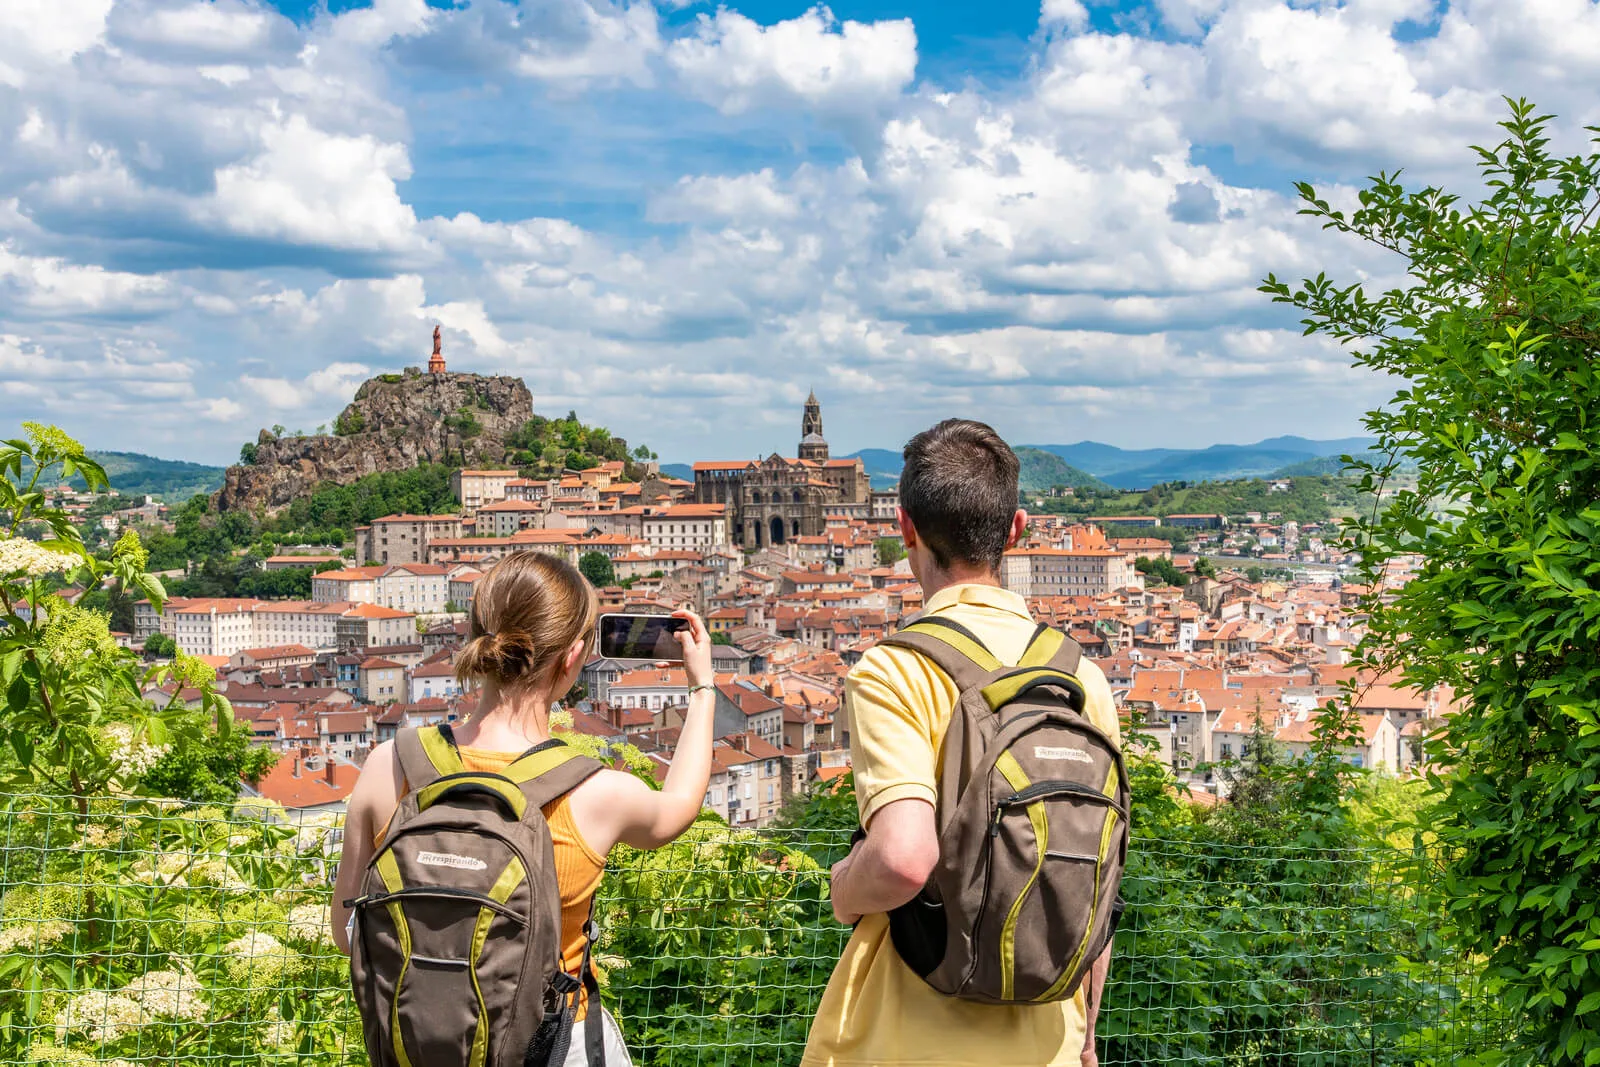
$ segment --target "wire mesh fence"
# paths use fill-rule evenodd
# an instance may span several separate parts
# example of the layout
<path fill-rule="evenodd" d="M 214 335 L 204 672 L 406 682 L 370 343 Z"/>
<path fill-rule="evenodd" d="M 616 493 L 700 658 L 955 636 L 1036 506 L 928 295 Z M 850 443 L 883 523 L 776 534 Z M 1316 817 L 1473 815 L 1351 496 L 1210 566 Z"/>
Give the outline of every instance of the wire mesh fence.
<path fill-rule="evenodd" d="M 327 910 L 341 837 L 337 815 L 292 813 L 247 800 L 229 810 L 144 800 L 93 803 L 85 812 L 61 797 L 0 796 L 0 1064 L 365 1064 L 359 1023 L 348 993 L 348 966 L 329 940 Z M 1122 887 L 1127 901 L 1099 1027 L 1102 1064 L 1279 1065 L 1455 1064 L 1492 1043 L 1498 1024 L 1475 993 L 1471 970 L 1442 956 L 1399 871 L 1406 858 L 1398 853 L 1231 848 L 1212 844 L 1139 840 Z M 664 1066 L 798 1064 L 812 1014 L 849 933 L 832 922 L 826 896 L 827 867 L 848 848 L 847 832 L 741 831 L 703 821 L 677 842 L 652 854 L 616 849 L 597 910 L 604 932 L 598 955 L 607 1004 L 619 1019 L 637 1063 Z"/>

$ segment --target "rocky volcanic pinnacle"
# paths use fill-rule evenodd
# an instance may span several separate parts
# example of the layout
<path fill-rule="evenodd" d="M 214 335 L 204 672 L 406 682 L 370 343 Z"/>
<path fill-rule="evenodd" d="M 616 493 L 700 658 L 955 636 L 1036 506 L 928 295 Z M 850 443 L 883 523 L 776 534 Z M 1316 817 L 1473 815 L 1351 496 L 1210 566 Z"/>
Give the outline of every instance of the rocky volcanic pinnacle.
<path fill-rule="evenodd" d="M 446 463 L 454 465 L 500 465 L 504 458 L 504 438 L 532 418 L 532 397 L 521 378 L 457 373 L 425 374 L 411 367 L 402 375 L 383 375 L 366 381 L 334 425 L 344 433 L 334 436 L 278 437 L 262 429 L 254 463 L 229 467 L 224 485 L 215 498 L 218 509 L 271 513 L 306 495 L 322 482 L 346 484 L 371 473 L 409 469 L 423 463 Z"/>

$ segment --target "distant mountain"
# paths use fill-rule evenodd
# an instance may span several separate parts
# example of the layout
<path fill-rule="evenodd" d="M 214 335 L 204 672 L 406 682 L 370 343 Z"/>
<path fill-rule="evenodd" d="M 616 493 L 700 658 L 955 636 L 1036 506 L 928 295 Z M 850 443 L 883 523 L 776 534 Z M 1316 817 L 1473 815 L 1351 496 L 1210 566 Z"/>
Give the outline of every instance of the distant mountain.
<path fill-rule="evenodd" d="M 660 467 L 660 473 L 665 477 L 677 478 L 687 481 L 694 482 L 693 465 L 686 463 L 662 463 Z"/>
<path fill-rule="evenodd" d="M 215 492 L 224 482 L 224 468 L 181 461 L 167 460 L 131 452 L 90 451 L 87 455 L 105 468 L 112 488 L 125 497 L 153 496 L 169 501 L 183 501 L 196 494 Z M 84 484 L 80 476 L 71 480 L 81 488 Z"/>
<path fill-rule="evenodd" d="M 1068 463 L 1120 489 L 1142 489 L 1162 482 L 1217 480 L 1277 476 L 1286 469 L 1333 456 L 1336 467 L 1338 455 L 1364 452 L 1374 443 L 1369 438 L 1350 438 L 1320 441 L 1285 435 L 1248 445 L 1218 445 L 1196 450 L 1167 449 L 1125 450 L 1090 440 L 1071 445 L 1041 445 L 1035 447 L 1060 457 Z M 1320 473 L 1326 465 L 1319 464 L 1315 469 Z"/>

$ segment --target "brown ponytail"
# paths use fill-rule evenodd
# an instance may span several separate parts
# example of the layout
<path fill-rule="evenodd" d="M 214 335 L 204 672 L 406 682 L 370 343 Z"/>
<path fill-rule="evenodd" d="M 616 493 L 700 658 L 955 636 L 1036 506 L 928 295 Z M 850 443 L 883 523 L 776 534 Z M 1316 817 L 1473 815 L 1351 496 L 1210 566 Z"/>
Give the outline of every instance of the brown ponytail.
<path fill-rule="evenodd" d="M 571 565 L 549 554 L 525 550 L 506 556 L 475 584 L 468 641 L 455 657 L 455 674 L 464 684 L 473 679 L 493 679 L 504 687 L 550 684 L 557 665 L 574 640 L 592 633 L 598 613 L 598 600 L 592 585 Z"/>

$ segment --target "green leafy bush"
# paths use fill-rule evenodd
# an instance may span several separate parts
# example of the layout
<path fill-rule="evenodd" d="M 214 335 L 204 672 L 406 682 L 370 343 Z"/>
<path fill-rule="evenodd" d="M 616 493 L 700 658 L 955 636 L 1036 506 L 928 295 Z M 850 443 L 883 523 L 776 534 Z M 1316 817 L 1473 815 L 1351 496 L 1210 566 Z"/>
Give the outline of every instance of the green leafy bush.
<path fill-rule="evenodd" d="M 1367 584 L 1381 581 L 1392 562 L 1417 561 L 1412 580 L 1370 600 L 1371 624 L 1360 662 L 1373 669 L 1397 668 L 1416 686 L 1452 685 L 1462 704 L 1430 746 L 1437 802 L 1428 818 L 1436 861 L 1418 872 L 1416 886 L 1449 921 L 1442 932 L 1458 953 L 1480 959 L 1491 993 L 1507 1015 L 1480 1023 L 1506 1063 L 1600 1064 L 1600 640 L 1600 250 L 1600 153 L 1559 158 L 1549 150 L 1548 118 L 1521 101 L 1512 104 L 1501 144 L 1476 150 L 1488 196 L 1472 206 L 1438 187 L 1409 190 L 1384 174 L 1360 192 L 1356 211 L 1339 211 L 1307 184 L 1300 188 L 1305 213 L 1327 227 L 1394 253 L 1409 274 L 1405 285 L 1379 293 L 1319 276 L 1294 287 L 1269 277 L 1264 290 L 1304 311 L 1306 330 L 1351 344 L 1358 364 L 1406 382 L 1390 403 L 1366 417 L 1385 459 L 1360 459 L 1364 491 L 1390 485 L 1403 462 L 1415 463 L 1419 483 L 1349 525 L 1362 553 Z"/>

